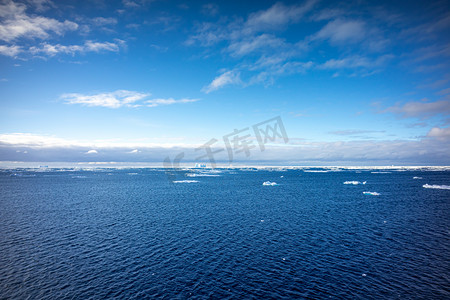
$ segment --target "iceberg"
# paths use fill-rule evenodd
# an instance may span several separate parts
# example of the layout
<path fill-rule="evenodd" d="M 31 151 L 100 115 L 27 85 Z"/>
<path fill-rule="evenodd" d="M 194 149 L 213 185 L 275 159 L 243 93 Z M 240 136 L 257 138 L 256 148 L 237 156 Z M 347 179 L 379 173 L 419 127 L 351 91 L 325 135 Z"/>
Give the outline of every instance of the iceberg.
<path fill-rule="evenodd" d="M 279 185 L 275 182 L 266 181 L 265 183 L 264 181 L 262 185 L 265 186 L 274 186 Z"/>
<path fill-rule="evenodd" d="M 364 195 L 379 196 L 380 194 L 381 193 L 373 192 L 363 192 Z"/>
<path fill-rule="evenodd" d="M 197 183 L 200 181 L 194 180 L 181 180 L 177 181 L 173 181 L 173 183 Z"/>
<path fill-rule="evenodd" d="M 441 189 L 450 190 L 450 186 L 446 185 L 432 185 L 426 184 L 422 186 L 424 187 L 422 188 L 437 189 Z"/>

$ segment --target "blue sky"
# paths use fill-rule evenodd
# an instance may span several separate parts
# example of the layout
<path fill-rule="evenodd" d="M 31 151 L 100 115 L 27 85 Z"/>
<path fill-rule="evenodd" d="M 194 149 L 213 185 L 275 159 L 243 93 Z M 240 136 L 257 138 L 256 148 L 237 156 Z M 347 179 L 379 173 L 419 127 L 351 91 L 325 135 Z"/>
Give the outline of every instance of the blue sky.
<path fill-rule="evenodd" d="M 233 159 L 239 163 L 322 164 L 450 164 L 450 71 L 450 1 L 444 1 L 251 1 L 152 1 L 146 0 L 102 1 L 52 1 L 48 0 L 0 1 L 0 161 L 106 161 L 159 162 L 184 151 L 186 161 L 194 162 L 197 155 L 193 149 L 214 138 L 218 140 L 214 147 L 224 147 L 223 136 L 280 115 L 289 139 L 288 143 L 281 139 L 274 140 L 263 153 L 254 147 L 250 156 L 237 152 Z M 216 159 L 228 162 L 224 152 Z"/>

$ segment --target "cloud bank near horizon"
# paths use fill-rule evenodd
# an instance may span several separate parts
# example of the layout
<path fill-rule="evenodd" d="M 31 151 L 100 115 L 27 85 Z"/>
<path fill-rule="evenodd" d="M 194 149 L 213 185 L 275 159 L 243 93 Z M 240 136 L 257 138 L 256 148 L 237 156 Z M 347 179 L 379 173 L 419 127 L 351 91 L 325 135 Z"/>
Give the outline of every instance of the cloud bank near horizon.
<path fill-rule="evenodd" d="M 269 163 L 291 165 L 308 163 L 317 164 L 380 165 L 450 165 L 450 155 L 447 151 L 450 147 L 450 136 L 446 130 L 436 128 L 431 130 L 427 137 L 417 140 L 372 141 L 324 142 L 310 142 L 292 138 L 289 144 L 278 143 L 266 145 L 266 150 L 262 152 L 256 147 L 252 149 L 248 157 L 243 153 L 235 154 L 232 162 L 241 163 Z M 202 145 L 133 143 L 81 142 L 68 140 L 52 137 L 27 134 L 2 134 L 0 138 L 0 161 L 44 162 L 162 162 L 168 156 L 172 161 L 179 153 L 184 153 L 183 162 L 190 163 L 211 163 L 207 158 L 197 159 L 206 153 L 203 148 L 199 151 L 194 150 Z M 219 163 L 229 163 L 228 152 L 224 150 L 214 155 L 215 160 Z M 219 150 L 221 147 L 213 147 L 213 151 Z"/>

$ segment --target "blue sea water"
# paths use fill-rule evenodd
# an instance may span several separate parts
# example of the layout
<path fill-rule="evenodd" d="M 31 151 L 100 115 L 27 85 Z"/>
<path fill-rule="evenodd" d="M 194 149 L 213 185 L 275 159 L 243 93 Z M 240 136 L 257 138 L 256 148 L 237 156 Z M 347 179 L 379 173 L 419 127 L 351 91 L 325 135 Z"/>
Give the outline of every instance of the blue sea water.
<path fill-rule="evenodd" d="M 171 175 L 175 182 L 170 181 L 163 169 L 104 169 L 82 170 L 64 169 L 30 170 L 25 169 L 0 171 L 0 299 L 150 299 L 295 298 L 450 299 L 450 190 L 439 188 L 423 188 L 425 184 L 442 186 L 450 183 L 450 171 L 411 171 L 378 173 L 368 170 L 342 170 L 338 172 L 306 172 L 302 170 L 285 170 L 227 169 L 210 172 L 206 170 L 180 170 Z M 346 181 L 357 181 L 361 184 L 342 184 Z M 267 180 L 278 185 L 263 185 Z M 363 192 L 374 192 L 380 195 L 370 195 Z"/>

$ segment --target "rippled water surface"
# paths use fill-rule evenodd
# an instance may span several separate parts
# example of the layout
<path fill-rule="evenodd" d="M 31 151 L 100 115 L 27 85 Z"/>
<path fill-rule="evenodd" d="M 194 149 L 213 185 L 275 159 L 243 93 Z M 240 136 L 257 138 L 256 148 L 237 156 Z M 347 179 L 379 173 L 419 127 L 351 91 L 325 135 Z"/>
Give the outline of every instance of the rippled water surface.
<path fill-rule="evenodd" d="M 164 171 L 156 169 L 116 170 L 46 170 L 39 172 L 28 170 L 5 170 L 0 172 L 0 299 L 44 299 L 156 298 L 340 298 L 412 298 L 441 299 L 450 298 L 450 191 L 443 188 L 423 188 L 425 184 L 443 187 L 450 185 L 450 172 L 412 171 L 384 173 L 350 170 L 338 172 L 305 172 L 301 170 L 265 170 L 179 171 L 174 176 L 175 183 L 169 181 Z"/>

